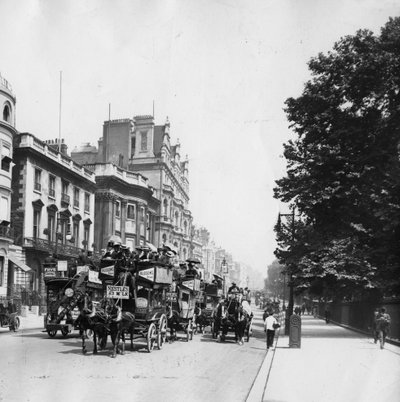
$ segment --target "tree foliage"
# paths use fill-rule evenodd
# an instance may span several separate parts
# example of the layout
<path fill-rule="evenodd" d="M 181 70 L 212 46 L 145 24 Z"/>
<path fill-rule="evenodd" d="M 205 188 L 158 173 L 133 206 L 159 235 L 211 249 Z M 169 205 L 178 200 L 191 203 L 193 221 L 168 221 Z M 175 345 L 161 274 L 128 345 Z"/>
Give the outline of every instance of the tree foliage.
<path fill-rule="evenodd" d="M 296 138 L 284 144 L 284 155 L 287 161 L 287 175 L 276 182 L 275 197 L 291 205 L 297 212 L 294 234 L 291 225 L 283 225 L 277 233 L 279 247 L 276 252 L 279 261 L 292 266 L 297 286 L 306 288 L 322 282 L 325 289 L 330 288 L 338 295 L 361 293 L 368 289 L 379 289 L 388 293 L 399 293 L 400 209 L 400 166 L 399 162 L 400 132 L 400 17 L 388 21 L 378 37 L 368 30 L 361 30 L 352 36 L 346 36 L 338 41 L 330 52 L 313 57 L 308 64 L 312 78 L 306 83 L 301 97 L 287 99 L 285 111 Z"/>

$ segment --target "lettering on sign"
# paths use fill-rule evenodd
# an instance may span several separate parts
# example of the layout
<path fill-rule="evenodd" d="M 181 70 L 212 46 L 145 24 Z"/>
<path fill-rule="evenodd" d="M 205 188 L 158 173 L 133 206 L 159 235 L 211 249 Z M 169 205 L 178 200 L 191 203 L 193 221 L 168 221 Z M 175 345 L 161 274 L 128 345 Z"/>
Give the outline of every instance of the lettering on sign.
<path fill-rule="evenodd" d="M 44 276 L 47 277 L 55 277 L 56 275 L 56 268 L 54 267 L 44 267 Z"/>
<path fill-rule="evenodd" d="M 59 272 L 66 271 L 67 271 L 68 267 L 68 261 L 64 261 L 60 260 L 58 261 L 57 262 L 57 269 Z"/>
<path fill-rule="evenodd" d="M 148 280 L 153 281 L 154 279 L 154 268 L 150 268 L 138 272 L 138 274 L 139 276 Z"/>
<path fill-rule="evenodd" d="M 107 297 L 111 298 L 124 299 L 129 299 L 129 287 L 127 286 L 121 286 L 107 285 L 106 294 L 107 292 Z"/>
<path fill-rule="evenodd" d="M 101 268 L 101 273 L 106 275 L 113 276 L 114 276 L 114 266 L 112 265 L 110 266 Z"/>
<path fill-rule="evenodd" d="M 188 280 L 190 281 L 186 281 L 182 282 L 182 285 L 188 288 L 193 290 L 194 288 L 194 280 Z"/>

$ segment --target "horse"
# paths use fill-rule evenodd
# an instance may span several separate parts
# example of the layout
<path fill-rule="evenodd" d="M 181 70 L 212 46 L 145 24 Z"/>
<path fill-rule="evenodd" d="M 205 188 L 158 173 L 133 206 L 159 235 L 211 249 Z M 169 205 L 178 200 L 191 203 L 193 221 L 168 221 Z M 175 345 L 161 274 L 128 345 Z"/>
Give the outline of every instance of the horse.
<path fill-rule="evenodd" d="M 87 330 L 92 330 L 93 334 L 93 341 L 94 345 L 93 350 L 93 354 L 98 354 L 97 341 L 97 336 L 99 337 L 100 345 L 99 345 L 102 350 L 105 346 L 108 330 L 108 317 L 104 310 L 93 305 L 90 295 L 86 291 L 79 300 L 77 304 L 80 314 L 77 320 L 82 341 L 82 353 L 86 355 L 87 350 L 85 341 L 87 337 L 86 334 Z"/>
<path fill-rule="evenodd" d="M 103 299 L 102 304 L 108 316 L 109 322 L 109 329 L 111 338 L 113 345 L 113 349 L 112 356 L 114 359 L 119 351 L 123 355 L 125 352 L 125 333 L 130 332 L 131 350 L 134 350 L 133 343 L 133 337 L 135 322 L 135 316 L 130 312 L 126 311 L 122 311 L 122 308 L 112 299 Z M 119 343 L 122 338 L 122 347 L 120 351 L 119 347 Z"/>
<path fill-rule="evenodd" d="M 172 309 L 172 307 L 168 305 L 166 308 L 167 324 L 168 329 L 169 328 L 170 332 L 170 336 L 168 340 L 169 342 L 170 343 L 177 338 L 177 332 L 180 327 L 180 317 L 178 311 Z"/>

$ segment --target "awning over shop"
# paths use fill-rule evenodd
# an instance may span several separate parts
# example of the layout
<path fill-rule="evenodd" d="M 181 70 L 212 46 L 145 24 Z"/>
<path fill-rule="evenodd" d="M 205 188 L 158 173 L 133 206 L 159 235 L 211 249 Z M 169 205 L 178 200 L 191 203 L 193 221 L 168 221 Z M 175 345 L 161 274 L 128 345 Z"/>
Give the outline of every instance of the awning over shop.
<path fill-rule="evenodd" d="M 9 255 L 9 260 L 20 268 L 24 271 L 27 272 L 31 270 L 31 268 L 14 256 Z"/>

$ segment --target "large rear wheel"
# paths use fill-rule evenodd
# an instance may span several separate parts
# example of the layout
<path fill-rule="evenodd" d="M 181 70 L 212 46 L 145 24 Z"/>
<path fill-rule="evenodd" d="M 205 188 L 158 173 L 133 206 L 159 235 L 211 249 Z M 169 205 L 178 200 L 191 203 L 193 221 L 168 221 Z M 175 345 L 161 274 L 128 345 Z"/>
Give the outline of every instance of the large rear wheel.
<path fill-rule="evenodd" d="M 156 341 L 157 333 L 156 327 L 154 323 L 151 323 L 148 330 L 147 337 L 147 350 L 149 353 L 154 349 L 154 345 Z"/>
<path fill-rule="evenodd" d="M 167 326 L 167 321 L 165 316 L 162 316 L 160 319 L 158 328 L 157 337 L 157 347 L 160 351 L 161 350 L 166 340 Z"/>

